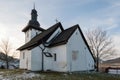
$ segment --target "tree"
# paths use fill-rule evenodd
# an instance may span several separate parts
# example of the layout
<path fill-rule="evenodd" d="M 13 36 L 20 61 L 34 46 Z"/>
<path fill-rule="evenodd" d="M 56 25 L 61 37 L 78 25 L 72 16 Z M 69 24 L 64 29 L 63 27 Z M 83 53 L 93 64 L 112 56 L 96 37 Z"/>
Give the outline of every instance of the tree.
<path fill-rule="evenodd" d="M 108 36 L 107 31 L 104 30 L 99 28 L 100 27 L 97 28 L 92 30 L 88 30 L 86 33 L 86 38 L 92 52 L 95 58 L 96 62 L 96 71 L 99 71 L 99 64 L 100 60 L 102 60 L 109 57 L 109 56 L 114 55 L 115 51 L 114 47 L 113 49 L 114 45 L 113 47 L 113 42 L 109 35 Z"/>
<path fill-rule="evenodd" d="M 1 40 L 0 47 L 1 53 L 2 53 L 6 54 L 4 55 L 1 54 L 0 57 L 1 60 L 5 61 L 7 70 L 9 67 L 9 62 L 10 62 L 15 58 L 8 56 L 11 54 L 12 50 L 13 49 L 11 44 L 10 43 L 9 39 L 5 39 L 7 40 Z"/>

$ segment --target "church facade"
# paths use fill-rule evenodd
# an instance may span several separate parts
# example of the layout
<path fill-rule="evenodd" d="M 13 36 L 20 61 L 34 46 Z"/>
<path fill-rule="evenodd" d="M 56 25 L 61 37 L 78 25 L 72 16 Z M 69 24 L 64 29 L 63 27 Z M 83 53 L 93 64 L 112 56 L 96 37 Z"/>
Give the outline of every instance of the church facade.
<path fill-rule="evenodd" d="M 25 44 L 17 49 L 20 50 L 20 67 L 21 69 L 25 69 L 33 71 L 53 71 L 64 72 L 83 71 L 94 70 L 94 67 L 95 63 L 94 59 L 87 42 L 78 24 L 71 27 L 65 30 L 60 22 L 58 22 L 47 29 L 45 29 L 41 28 L 39 23 L 37 20 L 37 11 L 34 9 L 32 9 L 31 15 L 31 19 L 26 27 L 22 30 L 25 34 Z"/>

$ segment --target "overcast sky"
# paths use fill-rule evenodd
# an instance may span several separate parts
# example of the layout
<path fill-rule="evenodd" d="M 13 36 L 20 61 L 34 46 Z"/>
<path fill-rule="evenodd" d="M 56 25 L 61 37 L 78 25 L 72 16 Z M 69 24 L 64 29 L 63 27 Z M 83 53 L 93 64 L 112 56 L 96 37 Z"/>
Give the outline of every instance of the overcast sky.
<path fill-rule="evenodd" d="M 117 49 L 120 49 L 120 0 L 0 0 L 0 39 L 7 38 L 5 37 L 10 38 L 11 42 L 13 43 L 15 48 L 17 48 L 23 44 L 24 44 L 24 33 L 20 31 L 27 25 L 27 24 L 30 19 L 31 15 L 30 14 L 33 7 L 34 2 L 35 2 L 37 13 L 38 11 L 38 21 L 39 21 L 42 28 L 47 28 L 56 23 L 55 21 L 56 19 L 62 23 L 64 28 L 67 28 L 73 25 L 78 24 L 79 24 L 83 32 L 87 29 L 92 29 L 96 27 L 100 27 L 108 31 L 109 34 L 112 38 L 113 39 Z"/>

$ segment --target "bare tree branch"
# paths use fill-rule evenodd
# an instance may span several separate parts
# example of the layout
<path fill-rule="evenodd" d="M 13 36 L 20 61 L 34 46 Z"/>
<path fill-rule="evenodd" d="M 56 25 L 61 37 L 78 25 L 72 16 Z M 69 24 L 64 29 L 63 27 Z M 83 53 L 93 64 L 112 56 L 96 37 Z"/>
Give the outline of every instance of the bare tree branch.
<path fill-rule="evenodd" d="M 1 40 L 0 47 L 1 54 L 0 55 L 0 59 L 4 61 L 5 61 L 7 69 L 9 68 L 9 62 L 10 62 L 15 58 L 11 57 L 10 56 L 10 55 L 12 51 L 12 45 L 10 43 L 9 39 L 5 39 L 7 40 Z"/>
<path fill-rule="evenodd" d="M 113 55 L 114 55 L 115 51 L 113 47 L 113 43 L 109 36 L 108 36 L 106 31 L 103 30 L 98 27 L 98 28 L 92 30 L 88 30 L 86 33 L 86 38 L 92 52 L 96 60 L 96 65 L 97 69 L 99 65 L 99 60 L 105 59 L 110 56 Z"/>

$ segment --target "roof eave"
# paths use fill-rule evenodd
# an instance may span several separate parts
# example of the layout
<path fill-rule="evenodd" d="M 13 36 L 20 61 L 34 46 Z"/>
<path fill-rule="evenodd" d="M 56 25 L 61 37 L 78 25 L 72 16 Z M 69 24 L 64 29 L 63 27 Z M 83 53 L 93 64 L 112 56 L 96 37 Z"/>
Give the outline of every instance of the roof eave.
<path fill-rule="evenodd" d="M 21 30 L 23 31 L 21 32 L 26 32 L 29 28 L 29 26 L 27 26 Z"/>
<path fill-rule="evenodd" d="M 26 26 L 23 30 L 22 28 L 22 32 L 26 32 L 27 30 L 32 28 L 40 31 L 44 31 L 46 30 L 42 28 L 38 28 Z"/>
<path fill-rule="evenodd" d="M 61 42 L 49 45 L 48 47 L 51 47 L 49 48 L 54 47 L 66 44 L 68 41 L 63 41 Z"/>

